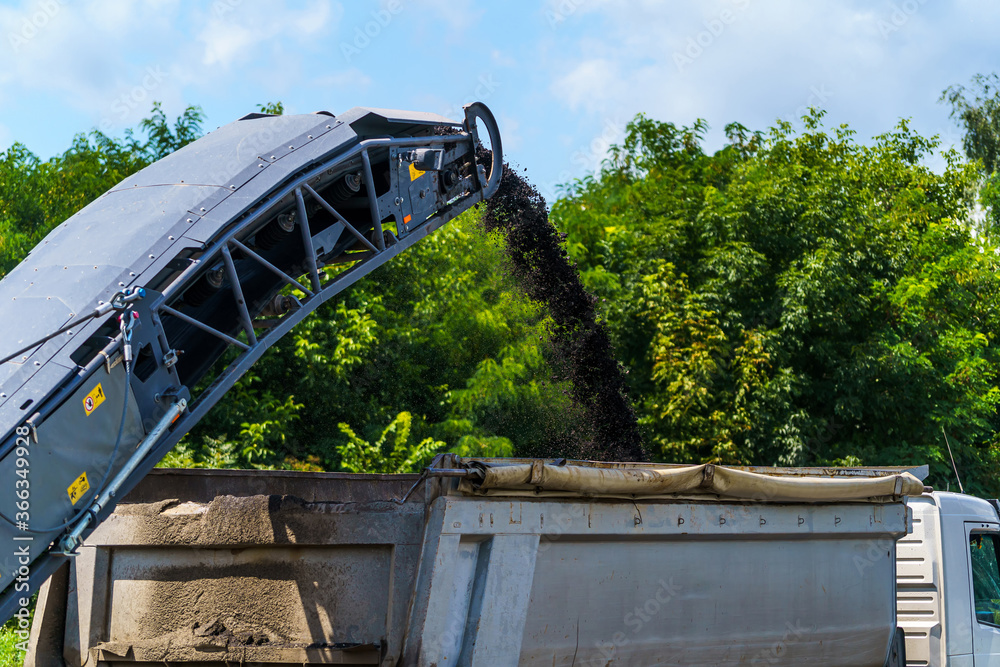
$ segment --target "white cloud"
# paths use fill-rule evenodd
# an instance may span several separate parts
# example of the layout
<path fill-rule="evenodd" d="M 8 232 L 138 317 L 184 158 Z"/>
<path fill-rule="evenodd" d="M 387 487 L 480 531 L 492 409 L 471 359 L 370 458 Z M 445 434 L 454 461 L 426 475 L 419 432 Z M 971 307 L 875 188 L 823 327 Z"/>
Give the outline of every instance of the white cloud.
<path fill-rule="evenodd" d="M 180 112 L 188 103 L 192 85 L 199 100 L 205 90 L 213 93 L 239 82 L 231 73 L 237 67 L 241 77 L 268 84 L 258 86 L 258 95 L 279 95 L 302 81 L 302 61 L 312 48 L 326 48 L 322 36 L 329 33 L 341 16 L 341 5 L 333 0 L 317 0 L 289 7 L 285 2 L 251 3 L 240 0 L 216 0 L 202 9 L 174 0 L 152 0 L 140 3 L 129 0 L 24 0 L 14 6 L 0 6 L 0 55 L 5 63 L 0 73 L 0 103 L 14 95 L 41 95 L 60 100 L 69 111 L 84 112 L 86 120 L 79 127 L 96 126 L 113 133 L 132 125 L 149 113 L 153 100 L 162 101 L 168 114 Z"/>
<path fill-rule="evenodd" d="M 550 92 L 565 108 L 598 117 L 643 111 L 659 119 L 687 124 L 702 116 L 711 122 L 713 142 L 720 143 L 723 125 L 733 120 L 761 130 L 778 118 L 798 117 L 810 103 L 830 110 L 830 123 L 850 121 L 864 141 L 873 132 L 890 130 L 899 116 L 919 115 L 931 125 L 918 131 L 940 131 L 948 111 L 935 102 L 944 86 L 965 81 L 976 71 L 991 71 L 995 67 L 983 45 L 990 44 L 1000 22 L 1000 11 L 965 1 L 942 8 L 922 0 L 894 3 L 836 2 L 832 0 L 804 3 L 787 0 L 715 0 L 695 5 L 653 2 L 562 0 L 550 6 L 578 5 L 568 23 L 584 13 L 598 13 L 603 34 L 569 38 L 567 29 L 553 36 Z"/>
<path fill-rule="evenodd" d="M 329 31 L 333 22 L 339 15 L 340 6 L 331 4 L 330 0 L 313 0 L 307 7 L 297 10 L 277 2 L 259 3 L 242 3 L 228 11 L 214 11 L 197 37 L 203 48 L 202 63 L 207 66 L 220 66 L 227 69 L 235 63 L 253 61 L 259 57 L 262 47 L 265 52 L 272 51 L 277 38 L 289 38 L 299 45 L 303 38 L 310 38 Z M 225 1 L 216 5 L 226 7 Z M 227 0 L 231 4 L 238 0 Z"/>
<path fill-rule="evenodd" d="M 362 91 L 368 89 L 372 83 L 372 78 L 356 67 L 347 69 L 323 76 L 315 80 L 312 85 L 323 88 L 332 88 L 337 90 L 346 89 L 353 91 Z"/>
<path fill-rule="evenodd" d="M 464 31 L 470 29 L 478 23 L 485 10 L 481 9 L 476 9 L 472 0 L 400 0 L 405 6 L 410 5 L 422 12 L 426 12 L 434 18 L 444 22 L 451 31 Z"/>
<path fill-rule="evenodd" d="M 117 0 L 93 0 L 83 3 L 71 3 L 67 0 L 36 0 L 0 10 L 0 33 L 6 37 L 1 47 L 5 61 L 4 76 L 0 83 L 7 93 L 13 88 L 52 93 L 65 100 L 68 107 L 94 113 L 106 108 L 121 90 L 139 85 L 148 74 L 143 67 L 122 60 L 122 54 L 141 46 L 154 51 L 167 40 L 173 16 L 168 2 L 148 5 Z"/>
<path fill-rule="evenodd" d="M 622 86 L 626 78 L 620 70 L 620 63 L 604 58 L 598 58 L 583 61 L 553 83 L 552 90 L 555 95 L 572 110 L 584 109 L 591 112 L 601 112 L 623 96 L 626 92 Z"/>

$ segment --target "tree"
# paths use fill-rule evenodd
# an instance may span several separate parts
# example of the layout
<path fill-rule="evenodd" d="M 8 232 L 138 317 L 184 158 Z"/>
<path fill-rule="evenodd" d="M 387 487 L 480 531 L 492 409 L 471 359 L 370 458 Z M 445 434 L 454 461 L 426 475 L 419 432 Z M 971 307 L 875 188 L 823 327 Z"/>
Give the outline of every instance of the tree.
<path fill-rule="evenodd" d="M 414 439 L 431 439 L 450 451 L 472 456 L 500 456 L 531 449 L 541 441 L 573 430 L 573 413 L 563 385 L 550 381 L 551 373 L 545 350 L 549 323 L 537 306 L 521 296 L 503 270 L 500 245 L 480 231 L 475 211 L 459 217 L 319 309 L 274 346 L 193 430 L 188 440 L 194 462 L 211 459 L 221 437 L 236 454 L 239 465 L 301 466 L 304 462 L 326 470 L 340 467 L 346 432 L 331 425 L 345 424 L 362 440 L 373 443 L 399 414 L 406 412 Z M 284 440 L 266 448 L 270 454 L 253 462 L 237 454 L 247 448 L 247 434 L 279 428 L 268 406 L 285 396 L 294 396 L 296 419 L 284 419 L 280 427 Z M 328 266 L 331 275 L 340 269 Z"/>
<path fill-rule="evenodd" d="M 943 486 L 951 476 L 941 431 L 945 427 L 973 491 L 997 491 L 997 407 L 998 259 L 989 237 L 973 234 L 970 197 L 977 179 L 975 168 L 950 151 L 943 175 L 932 172 L 921 162 L 938 144 L 911 131 L 905 121 L 867 146 L 857 143 L 846 125 L 826 132 L 821 111 L 807 114 L 801 135 L 782 121 L 765 133 L 749 135 L 742 126 L 729 126 L 730 144 L 712 156 L 701 150 L 702 123 L 686 129 L 638 116 L 598 177 L 578 181 L 552 211 L 590 286 L 604 298 L 605 312 L 631 376 L 650 443 L 661 459 L 769 465 L 844 464 L 894 465 L 930 463 L 933 480 Z"/>
<path fill-rule="evenodd" d="M 430 461 L 436 453 L 445 443 L 426 438 L 418 443 L 410 443 L 410 433 L 412 418 L 408 412 L 401 412 L 383 431 L 379 439 L 375 443 L 370 443 L 358 437 L 348 424 L 342 423 L 338 425 L 341 432 L 348 440 L 337 447 L 342 467 L 350 472 L 361 473 L 402 473 L 417 472 Z"/>
<path fill-rule="evenodd" d="M 964 86 L 956 85 L 950 86 L 942 93 L 941 101 L 946 101 L 952 106 L 951 115 L 965 131 L 963 146 L 965 153 L 970 160 L 981 160 L 987 175 L 996 171 L 1000 160 L 1000 78 L 994 73 L 989 75 L 977 74 L 972 79 L 973 90 L 969 91 Z M 974 95 L 971 99 L 966 94 Z"/>
<path fill-rule="evenodd" d="M 995 73 L 990 75 L 976 74 L 972 80 L 973 91 L 968 91 L 964 86 L 958 85 L 947 88 L 942 94 L 941 101 L 946 101 L 952 106 L 951 115 L 964 130 L 963 148 L 967 158 L 980 163 L 982 179 L 978 186 L 980 201 L 986 214 L 982 227 L 983 231 L 995 237 L 1000 228 L 1000 177 L 997 173 L 1000 159 L 1000 79 Z M 971 99 L 966 94 L 974 95 Z"/>
<path fill-rule="evenodd" d="M 171 129 L 159 103 L 154 103 L 152 116 L 142 121 L 139 126 L 148 133 L 143 142 L 130 130 L 120 139 L 110 137 L 97 130 L 75 136 L 70 148 L 59 156 L 43 161 L 33 154 L 22 144 L 16 143 L 0 155 L 0 277 L 6 274 L 53 228 L 121 181 L 167 153 L 188 143 L 198 136 L 203 115 L 200 108 L 192 106 L 186 109 Z"/>
<path fill-rule="evenodd" d="M 148 141 L 142 149 L 150 158 L 150 162 L 158 160 L 192 142 L 201 136 L 201 124 L 204 119 L 204 114 L 200 107 L 190 105 L 177 119 L 172 130 L 160 102 L 153 102 L 151 116 L 141 120 L 139 126 L 148 134 Z"/>
<path fill-rule="evenodd" d="M 537 307 L 515 293 L 508 277 L 495 269 L 501 264 L 498 245 L 478 230 L 474 213 L 455 221 L 321 309 L 275 346 L 223 399 L 166 460 L 166 464 L 193 467 L 287 467 L 316 470 L 340 467 L 339 450 L 349 439 L 336 425 L 346 423 L 367 441 L 376 441 L 386 424 L 405 412 L 416 441 L 444 442 L 449 450 L 478 456 L 508 455 L 550 433 L 569 429 L 565 398 L 559 385 L 550 383 L 543 351 L 547 323 Z M 128 176 L 200 136 L 204 116 L 199 107 L 190 106 L 171 124 L 159 103 L 154 103 L 149 117 L 117 139 L 96 131 L 75 136 L 72 146 L 62 155 L 43 161 L 18 143 L 0 155 L 0 272 L 10 270 L 51 229 Z M 283 104 L 276 102 L 258 106 L 264 113 L 283 113 Z"/>

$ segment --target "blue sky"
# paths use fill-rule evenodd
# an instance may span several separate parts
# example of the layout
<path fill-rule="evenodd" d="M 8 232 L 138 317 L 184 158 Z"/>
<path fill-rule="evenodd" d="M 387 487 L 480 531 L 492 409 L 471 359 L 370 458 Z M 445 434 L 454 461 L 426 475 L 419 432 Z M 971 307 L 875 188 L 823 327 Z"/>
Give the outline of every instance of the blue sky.
<path fill-rule="evenodd" d="M 892 128 L 900 117 L 911 117 L 918 132 L 941 135 L 946 145 L 961 138 L 939 98 L 946 86 L 967 83 L 974 74 L 1000 70 L 1000 7 L 997 3 L 929 0 L 881 1 L 709 0 L 697 3 L 609 0 L 572 0 L 480 2 L 469 0 L 391 0 L 376 2 L 219 0 L 184 2 L 177 0 L 12 0 L 0 3 L 0 149 L 18 140 L 44 158 L 64 151 L 75 133 L 98 127 L 116 135 L 148 114 L 152 100 L 160 100 L 172 118 L 192 103 L 204 107 L 207 131 L 254 110 L 259 103 L 282 100 L 288 112 L 343 111 L 357 105 L 432 111 L 458 117 L 463 102 L 484 100 L 499 118 L 507 155 L 521 165 L 550 199 L 559 184 L 595 170 L 610 143 L 621 140 L 625 123 L 638 112 L 683 125 L 704 117 L 711 126 L 706 145 L 712 150 L 722 145 L 724 124 L 736 120 L 753 129 L 765 129 L 778 118 L 795 119 L 811 104 L 828 110 L 828 124 L 849 123 L 863 140 Z"/>

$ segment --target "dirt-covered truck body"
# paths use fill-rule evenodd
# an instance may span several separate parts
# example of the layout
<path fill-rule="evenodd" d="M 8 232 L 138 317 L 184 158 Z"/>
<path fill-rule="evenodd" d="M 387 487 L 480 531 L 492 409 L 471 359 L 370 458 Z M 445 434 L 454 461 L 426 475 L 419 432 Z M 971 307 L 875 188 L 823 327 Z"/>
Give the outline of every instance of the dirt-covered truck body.
<path fill-rule="evenodd" d="M 920 480 L 896 470 L 792 470 L 529 461 L 469 461 L 445 457 L 424 477 L 240 471 L 155 471 L 144 479 L 41 592 L 29 664 L 248 663 L 388 665 L 713 665 L 720 664 L 881 666 L 888 664 L 896 630 L 895 541 L 909 531 L 904 496 L 923 492 Z"/>

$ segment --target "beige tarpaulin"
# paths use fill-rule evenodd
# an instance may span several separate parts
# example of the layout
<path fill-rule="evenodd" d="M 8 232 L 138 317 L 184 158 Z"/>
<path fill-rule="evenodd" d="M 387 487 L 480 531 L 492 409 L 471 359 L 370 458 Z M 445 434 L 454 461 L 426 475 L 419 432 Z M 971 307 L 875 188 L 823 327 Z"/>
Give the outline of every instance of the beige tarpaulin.
<path fill-rule="evenodd" d="M 468 461 L 467 466 L 483 475 L 481 480 L 463 480 L 459 488 L 465 492 L 492 495 L 533 493 L 543 495 L 566 494 L 599 497 L 639 497 L 713 495 L 737 499 L 779 502 L 840 502 L 922 495 L 924 489 L 922 481 L 907 472 L 877 477 L 851 477 L 787 476 L 763 474 L 708 464 L 684 467 L 665 467 L 609 468 L 574 465 L 554 465 L 539 461 L 506 465 L 477 461 Z"/>

